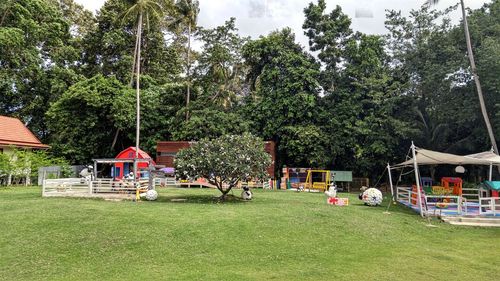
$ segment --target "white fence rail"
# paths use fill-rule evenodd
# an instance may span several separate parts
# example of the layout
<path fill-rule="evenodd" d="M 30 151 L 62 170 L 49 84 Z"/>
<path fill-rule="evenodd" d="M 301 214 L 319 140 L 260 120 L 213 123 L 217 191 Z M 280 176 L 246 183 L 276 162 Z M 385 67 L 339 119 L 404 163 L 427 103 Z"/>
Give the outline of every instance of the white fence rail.
<path fill-rule="evenodd" d="M 132 181 L 115 181 L 111 178 L 99 179 L 92 181 L 87 181 L 82 178 L 66 178 L 62 179 L 48 179 L 44 180 L 42 188 L 42 196 L 85 196 L 98 197 L 102 195 L 125 194 L 135 195 L 138 189 L 143 190 L 147 189 L 149 184 L 149 180 L 140 180 L 138 186 Z"/>
<path fill-rule="evenodd" d="M 464 207 L 467 214 L 467 208 L 464 203 L 467 199 L 463 198 L 460 196 L 432 195 L 426 195 L 423 193 L 421 193 L 421 202 L 424 213 L 431 215 L 435 215 L 439 212 L 440 213 L 455 212 L 462 215 Z M 413 191 L 413 187 L 403 186 L 397 186 L 396 191 L 396 195 L 397 201 L 405 204 L 409 206 L 413 206 L 418 208 L 418 193 Z"/>
<path fill-rule="evenodd" d="M 500 198 L 498 197 L 485 197 L 479 199 L 479 214 L 482 215 L 491 215 L 495 216 L 500 213 Z"/>
<path fill-rule="evenodd" d="M 454 196 L 432 195 L 425 195 L 426 204 L 427 208 L 427 213 L 435 215 L 438 210 L 442 210 L 447 209 L 456 210 L 457 214 L 462 214 L 462 209 L 463 205 L 462 202 L 462 197 L 458 196 Z"/>
<path fill-rule="evenodd" d="M 179 181 L 176 180 L 175 177 L 165 177 L 163 178 L 156 178 L 154 179 L 154 183 L 155 187 L 159 186 L 163 187 L 170 186 L 178 186 L 180 185 Z"/>
<path fill-rule="evenodd" d="M 468 202 L 478 202 L 480 197 L 480 189 L 478 188 L 462 188 L 462 197 L 466 198 Z"/>
<path fill-rule="evenodd" d="M 76 178 L 64 178 L 62 179 L 47 179 L 43 181 L 42 190 L 42 194 L 45 195 L 48 193 L 61 193 L 65 192 L 80 193 L 89 193 L 89 185 L 84 179 Z"/>
<path fill-rule="evenodd" d="M 411 201 L 412 187 L 400 186 L 397 187 L 396 197 L 398 201 L 401 201 L 406 202 L 411 205 Z"/>

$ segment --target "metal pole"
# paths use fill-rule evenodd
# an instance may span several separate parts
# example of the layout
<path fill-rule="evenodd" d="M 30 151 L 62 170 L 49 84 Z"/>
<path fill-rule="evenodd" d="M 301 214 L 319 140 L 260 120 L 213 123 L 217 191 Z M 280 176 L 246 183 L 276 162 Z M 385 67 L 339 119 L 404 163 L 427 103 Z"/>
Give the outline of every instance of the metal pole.
<path fill-rule="evenodd" d="M 492 181 L 492 171 L 493 165 L 494 164 L 490 163 L 489 172 L 489 181 Z"/>
<path fill-rule="evenodd" d="M 420 214 L 423 218 L 424 217 L 423 212 L 421 198 L 420 180 L 419 177 L 418 166 L 416 158 L 415 146 L 413 142 L 413 140 L 411 146 L 414 168 L 416 182 L 417 190 L 417 197 L 418 195 L 417 201 L 419 205 Z"/>
<path fill-rule="evenodd" d="M 388 162 L 387 167 L 389 180 L 391 191 L 391 195 L 394 202 L 395 202 L 394 192 L 392 178 L 391 169 L 389 164 Z"/>
<path fill-rule="evenodd" d="M 464 0 L 460 0 L 465 34 L 466 43 L 469 61 L 470 61 L 471 71 L 472 72 L 476 87 L 480 104 L 480 108 L 483 116 L 487 131 L 495 153 L 498 155 L 499 153 L 492 127 L 490 122 L 485 103 L 480 82 L 475 63 L 471 42 L 468 24 L 467 17 L 465 10 Z"/>

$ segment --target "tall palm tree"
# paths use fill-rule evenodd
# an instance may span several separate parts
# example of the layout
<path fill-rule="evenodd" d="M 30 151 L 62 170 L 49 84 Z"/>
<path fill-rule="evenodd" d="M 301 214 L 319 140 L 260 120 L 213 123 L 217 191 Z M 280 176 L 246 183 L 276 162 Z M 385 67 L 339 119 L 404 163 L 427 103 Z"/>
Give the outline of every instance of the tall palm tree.
<path fill-rule="evenodd" d="M 496 142 L 494 134 L 492 128 L 488 115 L 481 86 L 479 79 L 472 49 L 470 36 L 464 2 L 463 0 L 460 0 L 466 41 L 468 58 L 469 58 L 471 69 L 475 83 L 479 99 L 481 111 L 487 128 L 488 133 L 494 152 L 498 155 L 499 153 Z M 440 0 L 428 0 L 424 3 L 428 6 L 437 4 Z"/>
<path fill-rule="evenodd" d="M 191 83 L 190 70 L 191 64 L 190 60 L 191 46 L 191 38 L 193 30 L 196 28 L 197 20 L 199 12 L 199 4 L 198 0 L 177 0 L 175 4 L 175 12 L 176 14 L 170 25 L 177 29 L 187 30 L 187 43 L 186 66 L 187 86 L 186 107 L 190 106 L 189 105 L 190 99 L 190 89 Z M 186 115 L 186 120 L 190 119 L 189 118 L 189 111 L 187 108 Z"/>
<path fill-rule="evenodd" d="M 168 0 L 124 0 L 130 5 L 124 15 L 123 19 L 131 17 L 137 19 L 136 40 L 134 54 L 134 62 L 136 82 L 136 135 L 135 158 L 137 159 L 139 155 L 140 122 L 140 69 L 141 53 L 142 29 L 145 22 L 148 27 L 151 20 L 162 20 L 168 5 Z M 134 178 L 137 178 L 137 164 L 134 160 Z"/>

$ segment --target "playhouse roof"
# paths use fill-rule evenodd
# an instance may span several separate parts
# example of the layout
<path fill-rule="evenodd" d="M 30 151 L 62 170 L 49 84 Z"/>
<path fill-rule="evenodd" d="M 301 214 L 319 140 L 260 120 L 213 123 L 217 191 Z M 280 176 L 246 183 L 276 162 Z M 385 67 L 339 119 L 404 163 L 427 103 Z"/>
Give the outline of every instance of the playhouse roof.
<path fill-rule="evenodd" d="M 463 165 L 471 164 L 474 165 L 500 165 L 500 156 L 497 155 L 490 151 L 467 155 L 463 156 L 433 151 L 424 149 L 416 148 L 416 160 L 417 164 L 422 165 L 435 165 L 440 164 Z M 413 158 L 398 164 L 393 167 L 399 167 L 409 166 L 413 165 Z"/>
<path fill-rule="evenodd" d="M 115 158 L 118 159 L 134 159 L 135 157 L 136 148 L 132 146 L 131 146 L 120 152 Z M 152 159 L 152 157 L 147 153 L 139 148 L 138 158 L 141 159 Z"/>
<path fill-rule="evenodd" d="M 0 146 L 11 146 L 26 148 L 33 148 L 46 149 L 50 146 L 41 143 L 39 139 L 18 119 L 16 118 L 4 116 L 0 116 Z"/>

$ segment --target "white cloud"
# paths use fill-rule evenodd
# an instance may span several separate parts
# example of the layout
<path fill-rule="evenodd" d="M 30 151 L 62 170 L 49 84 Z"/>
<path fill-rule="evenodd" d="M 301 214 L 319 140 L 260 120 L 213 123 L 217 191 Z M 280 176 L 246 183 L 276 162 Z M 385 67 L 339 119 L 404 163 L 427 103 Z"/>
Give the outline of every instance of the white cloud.
<path fill-rule="evenodd" d="M 303 34 L 302 25 L 304 19 L 303 10 L 313 0 L 200 0 L 200 6 L 199 25 L 209 28 L 221 25 L 231 17 L 236 17 L 236 23 L 241 35 L 256 38 L 261 35 L 265 35 L 274 30 L 283 28 L 288 26 L 294 30 L 297 40 L 306 47 L 307 41 Z M 407 15 L 411 9 L 416 9 L 426 0 L 327 0 L 327 10 L 331 11 L 336 5 L 340 5 L 345 13 L 352 19 L 352 26 L 354 30 L 370 34 L 381 34 L 385 32 L 384 22 L 386 9 L 400 10 Z M 105 0 L 74 0 L 82 4 L 88 9 L 94 11 L 102 6 Z M 477 9 L 490 0 L 465 0 L 466 7 Z M 372 12 L 373 18 L 355 18 L 356 9 Z M 459 0 L 441 0 L 436 9 L 443 9 L 456 3 Z M 451 16 L 457 21 L 461 16 L 458 11 Z"/>

